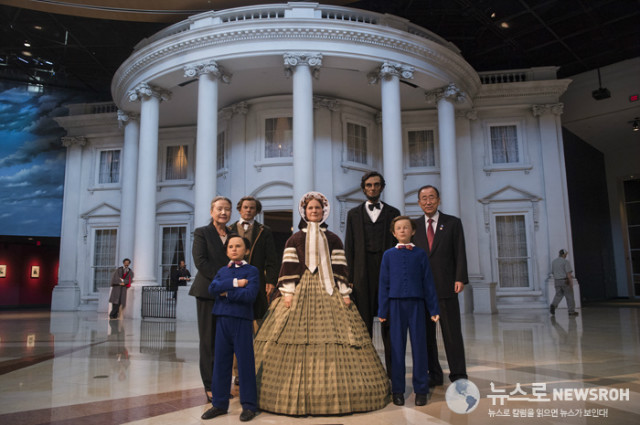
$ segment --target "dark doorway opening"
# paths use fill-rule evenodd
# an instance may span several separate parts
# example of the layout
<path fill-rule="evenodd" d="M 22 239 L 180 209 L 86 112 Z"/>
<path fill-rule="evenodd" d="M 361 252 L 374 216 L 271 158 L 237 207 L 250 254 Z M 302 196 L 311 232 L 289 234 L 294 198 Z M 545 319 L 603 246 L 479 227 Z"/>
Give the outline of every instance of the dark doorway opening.
<path fill-rule="evenodd" d="M 292 234 L 292 224 L 293 218 L 292 211 L 264 211 L 264 224 L 271 228 L 274 238 L 279 263 L 281 263 L 283 253 L 286 241 Z"/>

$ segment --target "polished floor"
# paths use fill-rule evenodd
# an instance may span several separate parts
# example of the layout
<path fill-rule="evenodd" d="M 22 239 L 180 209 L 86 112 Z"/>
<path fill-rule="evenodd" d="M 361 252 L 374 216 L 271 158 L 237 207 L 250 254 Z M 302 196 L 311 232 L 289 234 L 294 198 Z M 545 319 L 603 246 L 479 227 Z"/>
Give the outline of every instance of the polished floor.
<path fill-rule="evenodd" d="M 253 424 L 394 424 L 640 424 L 640 309 L 637 304 L 583 307 L 578 317 L 568 317 L 566 310 L 559 310 L 554 319 L 545 311 L 523 311 L 490 315 L 465 315 L 463 321 L 469 379 L 479 388 L 480 401 L 469 414 L 456 414 L 448 406 L 445 395 L 448 385 L 437 387 L 426 407 L 415 407 L 409 375 L 407 381 L 407 403 L 402 408 L 391 404 L 379 411 L 345 416 L 295 418 L 262 413 L 253 420 Z M 0 424 L 12 425 L 61 424 L 155 424 L 237 424 L 241 410 L 237 396 L 231 401 L 230 414 L 203 422 L 199 417 L 208 407 L 201 386 L 198 370 L 198 348 L 196 324 L 188 322 L 132 320 L 108 321 L 106 315 L 90 312 L 0 311 Z M 586 395 L 594 400 L 577 401 L 582 389 L 594 389 Z M 440 361 L 446 368 L 446 358 L 440 345 Z M 557 399 L 561 395 L 574 397 L 563 401 Z M 380 341 L 375 338 L 376 347 L 382 352 Z"/>

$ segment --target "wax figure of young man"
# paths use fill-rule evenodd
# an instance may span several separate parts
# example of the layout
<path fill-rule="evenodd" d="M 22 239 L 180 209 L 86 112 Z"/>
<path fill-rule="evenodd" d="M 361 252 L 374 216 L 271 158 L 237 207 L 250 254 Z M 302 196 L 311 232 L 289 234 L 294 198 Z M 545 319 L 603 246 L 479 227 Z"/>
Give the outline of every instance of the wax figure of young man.
<path fill-rule="evenodd" d="M 277 283 L 280 264 L 279 264 L 273 235 L 270 227 L 259 222 L 254 218 L 263 211 L 261 202 L 252 196 L 244 196 L 237 204 L 237 209 L 240 214 L 240 219 L 230 226 L 232 232 L 248 239 L 251 245 L 245 261 L 258 268 L 260 275 L 260 289 L 254 305 L 254 317 L 259 323 L 268 309 L 268 299 Z"/>

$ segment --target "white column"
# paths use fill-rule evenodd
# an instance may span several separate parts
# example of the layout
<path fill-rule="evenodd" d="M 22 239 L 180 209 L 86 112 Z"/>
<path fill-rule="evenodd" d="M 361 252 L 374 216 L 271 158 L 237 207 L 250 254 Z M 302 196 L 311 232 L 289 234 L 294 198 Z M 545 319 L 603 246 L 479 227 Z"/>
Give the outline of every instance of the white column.
<path fill-rule="evenodd" d="M 136 203 L 137 180 L 138 158 L 138 147 L 140 134 L 139 115 L 119 110 L 117 115 L 121 126 L 124 126 L 124 144 L 122 158 L 121 204 L 120 213 L 119 244 L 119 254 L 116 262 L 120 264 L 124 258 L 132 258 L 134 253 Z"/>
<path fill-rule="evenodd" d="M 77 310 L 80 302 L 80 290 L 78 286 L 77 275 L 78 242 L 81 171 L 82 148 L 86 143 L 85 137 L 62 137 L 62 143 L 67 149 L 65 176 L 65 186 L 62 216 L 58 285 L 54 287 L 52 294 L 51 311 L 70 311 Z"/>
<path fill-rule="evenodd" d="M 464 101 L 465 95 L 452 83 L 444 88 L 427 93 L 427 101 L 437 100 L 440 159 L 441 181 L 440 186 L 441 208 L 444 213 L 460 217 L 459 186 L 458 179 L 456 145 L 455 122 L 455 110 L 453 102 L 460 103 Z"/>
<path fill-rule="evenodd" d="M 407 79 L 413 78 L 414 68 L 403 64 L 385 62 L 378 71 L 369 75 L 370 82 L 375 82 L 379 79 L 381 84 L 382 122 L 383 172 L 387 184 L 383 194 L 384 201 L 404 212 L 405 203 L 402 128 L 402 121 L 400 91 L 400 77 Z"/>
<path fill-rule="evenodd" d="M 560 116 L 563 112 L 563 103 L 555 104 L 533 105 L 532 110 L 533 116 L 538 118 L 542 151 L 542 170 L 544 177 L 544 183 L 545 203 L 547 219 L 547 227 L 549 244 L 548 251 L 549 267 L 544 269 L 550 269 L 550 261 L 556 257 L 560 249 L 566 249 L 570 252 L 568 258 L 574 266 L 574 276 L 579 276 L 579 271 L 575 271 L 575 263 L 572 258 L 573 252 L 570 215 L 567 186 L 565 161 Z M 548 302 L 554 296 L 553 281 L 550 277 L 547 284 L 547 292 Z M 578 284 L 577 280 L 574 284 L 575 303 L 577 308 L 581 307 Z M 563 306 L 567 302 L 563 300 Z"/>
<path fill-rule="evenodd" d="M 322 55 L 306 53 L 285 53 L 284 58 L 285 70 L 289 75 L 293 75 L 293 205 L 293 224 L 295 229 L 299 221 L 298 203 L 303 194 L 311 190 L 315 190 L 314 179 L 314 154 L 313 149 L 314 137 L 313 114 L 313 90 L 312 77 L 316 76 L 322 63 Z"/>
<path fill-rule="evenodd" d="M 133 286 L 128 292 L 125 313 L 126 317 L 141 318 L 141 286 L 158 286 L 155 263 L 157 255 L 156 232 L 156 201 L 158 156 L 159 106 L 161 101 L 169 99 L 170 93 L 162 89 L 143 83 L 128 93 L 130 101 L 141 101 L 140 136 L 135 215 L 135 230 L 134 252 L 132 260 L 132 265 L 135 275 Z"/>
<path fill-rule="evenodd" d="M 185 77 L 191 78 L 195 76 L 199 77 L 198 90 L 197 131 L 194 196 L 194 227 L 206 226 L 210 219 L 210 202 L 217 194 L 217 146 L 218 124 L 218 79 L 228 83 L 230 78 L 214 60 L 207 63 L 184 66 Z"/>

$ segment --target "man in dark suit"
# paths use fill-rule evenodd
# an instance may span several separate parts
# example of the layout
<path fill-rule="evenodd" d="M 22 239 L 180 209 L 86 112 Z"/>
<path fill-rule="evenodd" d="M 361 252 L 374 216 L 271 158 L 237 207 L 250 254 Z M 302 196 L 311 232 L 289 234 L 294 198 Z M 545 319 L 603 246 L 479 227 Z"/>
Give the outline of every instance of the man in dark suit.
<path fill-rule="evenodd" d="M 390 230 L 392 220 L 400 214 L 399 210 L 379 200 L 385 185 L 385 180 L 380 173 L 374 171 L 364 174 L 361 180 L 361 187 L 368 200 L 348 212 L 345 239 L 345 251 L 349 274 L 349 280 L 353 285 L 352 297 L 364 321 L 371 336 L 373 332 L 373 322 L 378 310 L 378 295 L 380 266 L 383 253 L 397 243 Z M 391 357 L 389 333 L 389 320 L 381 324 L 382 336 L 385 352 L 385 363 L 389 377 L 391 368 Z"/>
<path fill-rule="evenodd" d="M 438 209 L 440 202 L 439 191 L 431 185 L 421 187 L 418 193 L 418 201 L 425 215 L 415 220 L 416 228 L 414 243 L 427 251 L 433 274 L 440 307 L 440 321 L 445 350 L 450 371 L 449 377 L 451 382 L 462 378 L 467 379 L 465 356 L 462 335 L 458 295 L 463 289 L 468 280 L 464 234 L 462 224 L 459 218 L 442 213 Z M 438 360 L 435 323 L 427 320 L 427 337 L 430 386 L 443 385 L 443 372 Z"/>
<path fill-rule="evenodd" d="M 255 220 L 255 216 L 262 211 L 262 206 L 259 200 L 249 195 L 240 199 L 236 206 L 242 218 L 230 226 L 232 231 L 249 240 L 251 244 L 249 253 L 245 261 L 259 269 L 260 277 L 259 291 L 254 306 L 254 319 L 260 323 L 268 308 L 268 298 L 275 287 L 278 278 L 279 270 L 278 258 L 271 229 Z"/>

